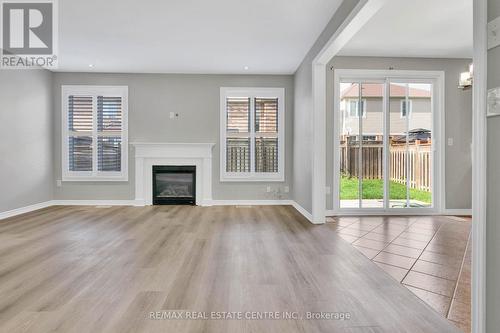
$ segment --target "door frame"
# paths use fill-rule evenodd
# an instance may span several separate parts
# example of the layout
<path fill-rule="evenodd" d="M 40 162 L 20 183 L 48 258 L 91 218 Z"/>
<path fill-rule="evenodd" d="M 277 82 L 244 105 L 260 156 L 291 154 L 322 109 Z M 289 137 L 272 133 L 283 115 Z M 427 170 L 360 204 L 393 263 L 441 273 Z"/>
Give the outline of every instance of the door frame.
<path fill-rule="evenodd" d="M 474 52 L 473 56 L 474 70 L 473 97 L 473 112 L 472 123 L 473 127 L 472 150 L 473 161 L 472 168 L 473 177 L 472 184 L 472 212 L 473 216 L 472 229 L 472 280 L 471 287 L 472 319 L 471 328 L 473 333 L 481 333 L 486 332 L 486 299 L 486 255 L 487 195 L 487 119 L 486 115 L 487 87 L 487 42 L 488 4 L 486 0 L 473 0 L 473 28 Z"/>
<path fill-rule="evenodd" d="M 419 215 L 442 214 L 445 206 L 445 179 L 444 175 L 445 165 L 445 111 L 445 75 L 444 71 L 386 70 L 344 69 L 334 69 L 334 82 L 333 147 L 333 215 Z M 339 136 L 339 119 L 340 97 L 340 80 L 350 80 L 357 81 L 361 80 L 376 81 L 381 79 L 399 81 L 418 80 L 434 80 L 433 95 L 433 148 L 434 152 L 433 159 L 433 206 L 428 208 L 358 208 L 352 209 L 340 208 L 339 203 L 340 194 L 339 181 L 340 175 Z M 384 137 L 386 136 L 387 120 L 385 116 L 387 107 L 387 100 L 384 104 Z M 384 161 L 387 166 L 388 157 L 384 148 Z M 384 174 L 387 178 L 387 167 L 384 166 Z M 385 94 L 389 93 L 384 89 Z"/>

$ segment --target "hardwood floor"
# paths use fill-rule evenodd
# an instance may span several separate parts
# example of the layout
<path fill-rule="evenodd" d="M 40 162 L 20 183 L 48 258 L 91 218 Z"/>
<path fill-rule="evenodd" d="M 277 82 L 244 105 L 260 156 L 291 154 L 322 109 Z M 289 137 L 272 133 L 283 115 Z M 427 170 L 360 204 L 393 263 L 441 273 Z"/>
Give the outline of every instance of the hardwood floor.
<path fill-rule="evenodd" d="M 0 221 L 0 332 L 315 332 L 459 332 L 456 328 L 358 251 L 339 237 L 331 225 L 313 226 L 290 206 L 229 207 L 155 206 L 151 207 L 53 207 Z M 341 313 L 351 317 L 347 320 L 321 319 L 307 320 L 307 312 Z M 227 312 L 240 312 L 246 320 L 219 320 Z M 272 311 L 280 319 L 251 320 L 250 316 L 270 316 Z M 167 319 L 163 316 L 176 314 L 185 317 L 181 319 Z M 160 312 L 154 320 L 150 318 L 150 312 Z M 184 319 L 189 313 L 198 319 Z M 294 319 L 282 319 L 282 315 L 289 315 Z"/>

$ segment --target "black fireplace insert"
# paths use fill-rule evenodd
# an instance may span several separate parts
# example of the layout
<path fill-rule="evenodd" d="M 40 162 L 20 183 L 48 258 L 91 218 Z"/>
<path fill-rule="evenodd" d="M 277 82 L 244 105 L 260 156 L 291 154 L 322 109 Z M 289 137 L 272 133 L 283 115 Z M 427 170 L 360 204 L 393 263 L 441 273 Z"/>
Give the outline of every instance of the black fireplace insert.
<path fill-rule="evenodd" d="M 153 205 L 178 205 L 180 204 L 191 205 L 196 205 L 196 166 L 153 166 Z"/>

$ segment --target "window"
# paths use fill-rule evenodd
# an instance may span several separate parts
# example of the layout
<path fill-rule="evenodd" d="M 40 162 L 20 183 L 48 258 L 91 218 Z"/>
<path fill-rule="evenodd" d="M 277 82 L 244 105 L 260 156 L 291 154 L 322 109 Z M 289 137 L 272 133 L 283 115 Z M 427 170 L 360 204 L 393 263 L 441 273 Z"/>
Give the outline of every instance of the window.
<path fill-rule="evenodd" d="M 128 181 L 128 148 L 127 125 L 128 97 L 128 87 L 124 86 L 62 86 L 63 119 L 62 168 L 62 180 L 69 181 Z"/>
<path fill-rule="evenodd" d="M 401 100 L 401 105 L 400 110 L 401 118 L 405 118 L 407 114 L 410 114 L 411 117 L 412 111 L 412 100 Z"/>
<path fill-rule="evenodd" d="M 349 99 L 351 100 L 347 100 L 347 113 L 349 117 L 359 118 L 359 113 L 360 107 L 359 109 L 359 104 L 361 101 L 362 117 L 366 117 L 366 100 L 364 99 L 363 98 L 360 102 L 358 99 Z"/>
<path fill-rule="evenodd" d="M 221 181 L 284 181 L 284 88 L 221 88 L 221 119 L 220 135 L 221 145 Z"/>

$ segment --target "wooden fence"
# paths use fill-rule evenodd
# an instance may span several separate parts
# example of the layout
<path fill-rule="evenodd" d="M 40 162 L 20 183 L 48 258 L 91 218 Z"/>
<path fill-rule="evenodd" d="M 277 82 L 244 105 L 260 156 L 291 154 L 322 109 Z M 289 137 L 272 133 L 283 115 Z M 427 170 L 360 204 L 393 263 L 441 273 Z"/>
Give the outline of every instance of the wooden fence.
<path fill-rule="evenodd" d="M 406 184 L 407 177 L 409 179 L 410 187 L 416 189 L 426 191 L 431 191 L 432 178 L 431 169 L 431 152 L 432 146 L 430 142 L 424 143 L 420 143 L 418 140 L 410 143 L 407 151 L 406 144 L 390 143 L 390 180 L 402 184 Z M 364 141 L 362 149 L 362 160 L 361 171 L 363 179 L 383 179 L 383 144 L 379 141 Z M 346 175 L 353 177 L 359 177 L 359 146 L 357 142 L 351 142 L 348 146 L 344 140 L 340 147 L 340 154 L 341 172 Z"/>
<path fill-rule="evenodd" d="M 410 188 L 413 188 L 425 191 L 431 191 L 432 182 L 431 181 L 432 172 L 431 155 L 432 147 L 431 143 L 419 144 L 418 141 L 409 145 L 407 151 L 405 145 L 390 145 L 391 154 L 390 159 L 391 159 L 390 178 L 391 180 L 402 184 L 406 184 L 406 179 L 409 179 Z M 408 168 L 404 167 L 408 164 Z"/>

